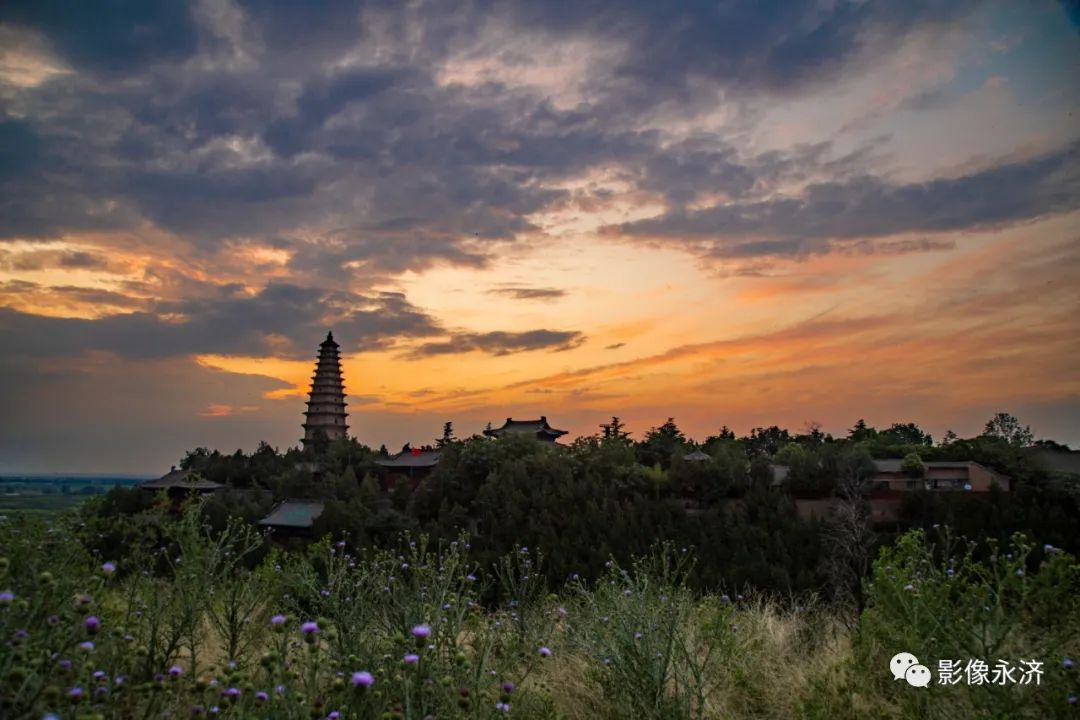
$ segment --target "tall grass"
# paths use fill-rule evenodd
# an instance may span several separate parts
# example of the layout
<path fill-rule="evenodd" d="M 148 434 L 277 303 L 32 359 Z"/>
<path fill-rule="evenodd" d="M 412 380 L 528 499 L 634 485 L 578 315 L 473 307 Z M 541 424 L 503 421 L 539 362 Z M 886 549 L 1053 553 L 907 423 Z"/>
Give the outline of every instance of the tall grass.
<path fill-rule="evenodd" d="M 50 527 L 37 520 L 13 520 L 0 524 L 0 716 L 18 718 L 266 717 L 279 718 L 521 718 L 701 720 L 715 718 L 1040 718 L 1069 716 L 1080 687 L 1067 659 L 1076 658 L 1080 633 L 1080 568 L 1073 557 L 1049 548 L 1031 548 L 1021 537 L 980 562 L 973 546 L 946 539 L 936 550 L 917 532 L 882 553 L 866 586 L 868 609 L 856 620 L 813 597 L 781 598 L 758 594 L 695 593 L 685 584 L 693 553 L 663 543 L 625 568 L 611 561 L 604 575 L 591 583 L 575 577 L 553 594 L 541 582 L 544 558 L 535 548 L 518 548 L 488 568 L 474 564 L 467 536 L 438 544 L 424 537 L 403 537 L 395 549 L 359 549 L 327 538 L 299 553 L 267 552 L 262 536 L 238 523 L 213 536 L 202 526 L 197 508 L 167 522 L 164 545 L 137 548 L 118 566 L 87 554 L 78 543 L 80 528 L 64 517 Z M 1047 669 L 1039 685 L 911 687 L 891 677 L 888 658 L 903 649 L 930 663 L 954 656 L 1041 660 Z"/>

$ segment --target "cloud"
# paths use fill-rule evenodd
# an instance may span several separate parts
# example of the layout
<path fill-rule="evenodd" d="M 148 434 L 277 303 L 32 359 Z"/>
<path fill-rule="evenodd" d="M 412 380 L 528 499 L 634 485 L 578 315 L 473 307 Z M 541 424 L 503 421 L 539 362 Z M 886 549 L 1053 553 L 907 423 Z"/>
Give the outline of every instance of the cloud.
<path fill-rule="evenodd" d="M 442 334 L 442 329 L 432 317 L 411 305 L 401 293 L 384 292 L 365 296 L 347 292 L 321 290 L 285 284 L 271 284 L 254 295 L 243 295 L 234 288 L 221 287 L 217 296 L 151 303 L 146 309 L 92 319 L 47 317 L 0 308 L 0 343 L 12 357 L 65 357 L 92 351 L 110 352 L 126 358 L 157 358 L 203 354 L 248 355 L 273 354 L 286 357 L 309 357 L 329 327 L 334 327 L 346 351 L 368 350 L 388 346 L 403 338 L 417 338 Z"/>
<path fill-rule="evenodd" d="M 566 291 L 557 288 L 545 287 L 509 286 L 489 290 L 488 293 L 506 296 L 518 300 L 552 300 L 561 298 L 566 295 Z"/>
<path fill-rule="evenodd" d="M 582 332 L 574 331 L 558 331 L 541 329 L 517 332 L 498 331 L 482 333 L 460 333 L 453 336 L 448 341 L 426 343 L 421 345 L 408 353 L 408 357 L 418 358 L 427 356 L 479 352 L 495 355 L 502 355 L 539 350 L 562 351 L 577 347 L 586 340 Z"/>
<path fill-rule="evenodd" d="M 656 217 L 606 228 L 608 234 L 670 239 L 702 248 L 717 257 L 750 257 L 764 255 L 793 255 L 822 248 L 822 241 L 863 239 L 915 232 L 944 232 L 979 229 L 1020 222 L 1080 208 L 1080 144 L 1073 144 L 1037 157 L 998 165 L 960 177 L 934 179 L 924 183 L 897 185 L 868 175 L 842 182 L 813 183 L 800 196 L 719 204 L 699 211 L 675 210 Z"/>

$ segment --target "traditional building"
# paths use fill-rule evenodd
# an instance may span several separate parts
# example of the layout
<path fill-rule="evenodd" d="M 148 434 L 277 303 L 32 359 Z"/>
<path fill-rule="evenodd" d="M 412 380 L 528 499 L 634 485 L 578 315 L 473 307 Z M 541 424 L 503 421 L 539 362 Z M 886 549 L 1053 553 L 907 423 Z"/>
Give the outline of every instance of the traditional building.
<path fill-rule="evenodd" d="M 258 525 L 269 528 L 277 533 L 287 535 L 307 535 L 311 533 L 314 523 L 322 514 L 325 507 L 323 502 L 314 500 L 284 500 L 275 506 L 269 515 L 258 521 Z"/>
<path fill-rule="evenodd" d="M 307 447 L 321 430 L 331 440 L 343 437 L 347 434 L 345 394 L 340 363 L 339 346 L 333 339 L 332 333 L 328 332 L 326 339 L 321 345 L 305 413 L 303 445 Z"/>
<path fill-rule="evenodd" d="M 508 417 L 503 427 L 484 429 L 484 435 L 497 438 L 509 433 L 524 433 L 533 435 L 541 441 L 554 442 L 569 431 L 555 429 L 549 425 L 546 416 L 542 416 L 537 420 L 516 421 Z"/>
<path fill-rule="evenodd" d="M 429 475 L 438 464 L 442 450 L 430 448 L 414 448 L 406 447 L 398 454 L 386 457 L 381 457 L 376 460 L 376 464 L 384 474 L 384 486 L 389 490 L 404 482 L 414 490 L 421 480 Z"/>
<path fill-rule="evenodd" d="M 207 480 L 189 470 L 181 470 L 173 466 L 170 471 L 160 478 L 143 481 L 137 484 L 139 488 L 156 492 L 162 490 L 166 490 L 171 498 L 175 499 L 185 497 L 193 491 L 201 495 L 213 492 L 223 487 L 221 484 Z"/>

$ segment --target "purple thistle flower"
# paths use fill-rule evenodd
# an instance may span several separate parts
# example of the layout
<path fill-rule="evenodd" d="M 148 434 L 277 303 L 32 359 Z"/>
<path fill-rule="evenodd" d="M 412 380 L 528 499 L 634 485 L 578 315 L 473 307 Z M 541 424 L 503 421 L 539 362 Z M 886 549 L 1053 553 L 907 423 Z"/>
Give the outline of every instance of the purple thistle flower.
<path fill-rule="evenodd" d="M 502 688 L 503 692 L 509 694 L 514 692 L 515 686 L 513 682 L 507 681 L 502 684 Z"/>
<path fill-rule="evenodd" d="M 429 626 L 422 624 L 413 627 L 411 632 L 414 637 L 420 639 L 425 639 L 430 636 L 431 630 Z"/>
<path fill-rule="evenodd" d="M 123 686 L 127 678 L 121 675 L 114 678 L 114 684 L 118 686 Z"/>
<path fill-rule="evenodd" d="M 341 716 L 339 711 L 331 711 L 327 716 L 327 720 L 339 720 L 340 716 Z"/>
<path fill-rule="evenodd" d="M 406 664 L 417 664 L 419 661 L 419 656 L 415 654 L 406 654 L 403 659 Z"/>
<path fill-rule="evenodd" d="M 472 574 L 468 574 L 465 579 L 470 582 L 475 582 L 477 578 L 476 577 L 476 576 Z"/>
<path fill-rule="evenodd" d="M 50 626 L 54 626 L 60 623 L 60 616 L 54 614 L 47 617 L 47 622 Z"/>
<path fill-rule="evenodd" d="M 88 652 L 94 650 L 95 646 L 92 641 L 88 640 L 80 643 L 79 647 L 84 650 Z"/>
<path fill-rule="evenodd" d="M 723 604 L 729 604 L 730 602 L 730 598 L 727 594 L 723 594 L 720 599 Z"/>
<path fill-rule="evenodd" d="M 510 707 L 509 703 L 505 703 L 501 701 L 498 701 L 495 706 L 497 711 L 505 712 L 509 713 Z"/>
<path fill-rule="evenodd" d="M 1077 704 L 1077 696 L 1075 695 L 1069 695 L 1067 699 L 1067 701 L 1070 705 L 1074 705 Z"/>
<path fill-rule="evenodd" d="M 240 696 L 241 692 L 238 688 L 234 687 L 230 687 L 222 692 L 222 696 L 227 698 L 234 699 Z"/>
<path fill-rule="evenodd" d="M 116 567 L 114 563 L 110 561 L 102 564 L 101 569 L 106 575 L 111 575 L 116 572 Z"/>
<path fill-rule="evenodd" d="M 548 647 L 544 646 L 539 649 L 539 654 L 543 657 L 548 657 L 551 655 L 551 651 Z"/>
<path fill-rule="evenodd" d="M 269 700 L 269 694 L 264 691 L 257 691 L 255 695 L 256 699 L 261 702 L 265 702 Z"/>
<path fill-rule="evenodd" d="M 66 670 L 70 669 L 72 666 L 72 660 L 64 658 L 59 660 L 58 664 L 61 669 Z"/>
<path fill-rule="evenodd" d="M 366 671 L 353 672 L 351 679 L 352 686 L 367 688 L 374 684 L 374 679 L 371 673 Z"/>
<path fill-rule="evenodd" d="M 275 692 L 280 695 L 285 693 L 286 691 L 286 686 L 282 684 L 280 684 L 275 687 Z"/>
<path fill-rule="evenodd" d="M 92 615 L 85 618 L 84 623 L 83 623 L 86 630 L 91 633 L 97 632 L 101 624 L 100 619 L 96 616 Z"/>
<path fill-rule="evenodd" d="M 193 716 L 199 716 L 203 714 L 204 710 L 203 706 L 199 705 L 193 705 L 190 707 L 190 711 Z"/>
<path fill-rule="evenodd" d="M 301 627 L 301 630 L 304 635 L 311 635 L 315 634 L 319 632 L 319 627 L 317 622 L 311 621 L 304 622 Z"/>
<path fill-rule="evenodd" d="M 209 713 L 213 715 L 217 715 L 220 711 L 218 706 L 215 705 L 210 708 Z"/>
<path fill-rule="evenodd" d="M 1065 657 L 1062 662 L 1062 666 L 1066 669 L 1072 668 L 1074 664 L 1073 660 L 1067 657 Z"/>
<path fill-rule="evenodd" d="M 10 604 L 16 598 L 13 592 L 9 590 L 0 591 L 0 604 Z"/>
<path fill-rule="evenodd" d="M 76 686 L 71 688 L 68 692 L 68 697 L 74 700 L 78 700 L 82 698 L 84 693 L 81 687 Z"/>
<path fill-rule="evenodd" d="M 183 668 L 179 665 L 174 665 L 169 668 L 169 675 L 174 678 L 177 678 L 181 676 L 183 672 Z"/>
<path fill-rule="evenodd" d="M 282 614 L 277 614 L 272 617 L 270 622 L 272 626 L 277 627 L 283 625 L 286 621 L 286 616 Z"/>

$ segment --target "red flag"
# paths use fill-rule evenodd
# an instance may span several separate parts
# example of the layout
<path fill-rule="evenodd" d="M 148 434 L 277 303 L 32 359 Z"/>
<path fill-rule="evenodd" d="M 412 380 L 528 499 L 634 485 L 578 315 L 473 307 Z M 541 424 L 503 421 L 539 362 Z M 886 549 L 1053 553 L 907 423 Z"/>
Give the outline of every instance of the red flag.
<path fill-rule="evenodd" d="M 421 454 L 421 450 L 418 448 L 411 448 L 411 454 L 414 456 L 418 456 Z"/>

